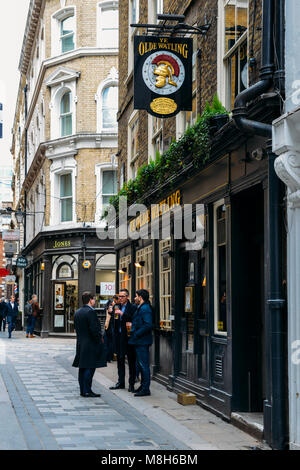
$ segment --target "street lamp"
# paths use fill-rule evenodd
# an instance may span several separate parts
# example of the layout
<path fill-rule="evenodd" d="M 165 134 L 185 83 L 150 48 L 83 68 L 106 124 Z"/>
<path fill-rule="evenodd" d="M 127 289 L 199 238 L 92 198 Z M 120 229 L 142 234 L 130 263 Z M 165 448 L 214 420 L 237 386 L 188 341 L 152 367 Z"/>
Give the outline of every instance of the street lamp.
<path fill-rule="evenodd" d="M 24 213 L 22 211 L 20 205 L 15 213 L 15 216 L 17 220 L 18 225 L 21 225 L 23 222 L 24 217 Z"/>

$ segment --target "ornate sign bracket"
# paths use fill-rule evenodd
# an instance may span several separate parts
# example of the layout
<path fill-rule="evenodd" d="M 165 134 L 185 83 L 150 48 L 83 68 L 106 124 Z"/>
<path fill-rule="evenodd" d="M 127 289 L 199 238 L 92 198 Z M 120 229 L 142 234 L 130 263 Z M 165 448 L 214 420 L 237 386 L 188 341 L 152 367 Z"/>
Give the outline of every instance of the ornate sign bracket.
<path fill-rule="evenodd" d="M 181 37 L 188 35 L 194 34 L 201 35 L 206 35 L 212 23 L 208 23 L 206 19 L 205 20 L 206 24 L 196 27 L 188 25 L 184 23 L 185 17 L 184 15 L 158 14 L 157 19 L 163 21 L 158 24 L 132 24 L 129 26 L 136 28 L 146 28 L 146 36 L 158 36 L 171 37 L 175 35 Z M 177 24 L 173 25 L 167 24 L 166 25 L 167 21 L 177 21 Z"/>

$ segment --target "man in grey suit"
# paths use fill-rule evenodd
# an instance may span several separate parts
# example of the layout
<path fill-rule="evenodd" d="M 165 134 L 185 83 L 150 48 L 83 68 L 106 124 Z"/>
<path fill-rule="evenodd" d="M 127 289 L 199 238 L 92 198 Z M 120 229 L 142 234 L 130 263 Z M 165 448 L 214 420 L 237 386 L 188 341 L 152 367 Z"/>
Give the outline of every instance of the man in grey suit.
<path fill-rule="evenodd" d="M 74 323 L 77 336 L 76 355 L 73 363 L 73 367 L 79 367 L 79 373 L 78 377 L 81 397 L 100 397 L 100 394 L 97 394 L 92 391 L 92 381 L 96 368 L 106 367 L 106 356 L 104 348 L 104 341 L 101 332 L 101 326 L 94 308 L 95 302 L 95 296 L 90 292 L 84 292 L 82 296 L 83 306 L 75 312 L 74 319 Z"/>

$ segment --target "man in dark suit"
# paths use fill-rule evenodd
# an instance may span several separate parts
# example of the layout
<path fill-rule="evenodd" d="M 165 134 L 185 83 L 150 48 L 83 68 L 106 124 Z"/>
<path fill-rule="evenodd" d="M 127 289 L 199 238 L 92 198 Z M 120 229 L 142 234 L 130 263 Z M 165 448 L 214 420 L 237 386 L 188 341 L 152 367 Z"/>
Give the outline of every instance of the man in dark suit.
<path fill-rule="evenodd" d="M 141 397 L 150 395 L 150 365 L 149 350 L 153 341 L 152 334 L 152 309 L 149 300 L 149 293 L 146 289 L 141 289 L 136 292 L 136 297 L 135 299 L 139 305 L 135 314 L 134 315 L 131 328 L 131 332 L 129 340 L 130 345 L 134 345 L 136 353 L 137 363 L 141 371 L 142 378 L 141 385 L 136 391 L 135 396 Z"/>
<path fill-rule="evenodd" d="M 6 305 L 6 314 L 8 326 L 8 338 L 11 338 L 11 334 L 14 329 L 15 329 L 16 325 L 16 319 L 19 313 L 18 308 L 18 306 L 15 300 L 15 296 L 13 295 L 12 295 L 9 302 Z"/>
<path fill-rule="evenodd" d="M 0 332 L 2 329 L 2 325 L 3 327 L 3 331 L 5 331 L 6 321 L 6 304 L 5 299 L 3 296 L 0 303 Z"/>
<path fill-rule="evenodd" d="M 74 323 L 77 336 L 76 355 L 73 363 L 73 367 L 79 367 L 79 373 L 78 377 L 81 397 L 99 397 L 102 395 L 92 392 L 92 382 L 96 367 L 97 368 L 106 367 L 106 363 L 103 339 L 101 332 L 101 326 L 94 308 L 95 302 L 95 296 L 90 292 L 84 292 L 82 296 L 83 306 L 75 312 L 74 319 Z"/>
<path fill-rule="evenodd" d="M 135 348 L 127 343 L 129 338 L 126 324 L 131 324 L 134 314 L 136 310 L 136 306 L 130 303 L 129 298 L 129 291 L 126 289 L 121 289 L 119 295 L 119 309 L 117 305 L 114 310 L 114 330 L 115 344 L 117 357 L 118 377 L 118 382 L 113 386 L 109 388 L 113 390 L 125 388 L 125 358 L 127 355 L 129 370 L 129 385 L 128 392 L 134 392 L 134 385 L 136 377 L 136 361 Z"/>

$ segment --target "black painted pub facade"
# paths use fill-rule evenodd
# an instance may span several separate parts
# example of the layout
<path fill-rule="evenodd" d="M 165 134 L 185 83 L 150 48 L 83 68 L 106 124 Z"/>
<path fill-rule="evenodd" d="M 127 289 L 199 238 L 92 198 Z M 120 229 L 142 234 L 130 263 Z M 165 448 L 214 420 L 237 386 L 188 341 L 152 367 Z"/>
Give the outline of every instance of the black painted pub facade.
<path fill-rule="evenodd" d="M 270 143 L 266 138 L 248 135 L 238 130 L 231 119 L 213 138 L 210 162 L 201 170 L 196 171 L 192 163 L 188 164 L 185 173 L 170 188 L 166 181 L 166 189 L 152 198 L 151 203 L 159 206 L 177 193 L 180 204 L 203 204 L 204 239 L 199 247 L 194 247 L 185 240 L 175 240 L 173 236 L 166 240 L 120 240 L 115 244 L 117 260 L 117 286 L 129 288 L 133 299 L 136 288 L 149 289 L 155 313 L 154 324 L 154 343 L 151 349 L 153 378 L 175 392 L 195 392 L 198 404 L 229 420 L 232 412 L 254 412 L 264 414 L 264 437 L 270 444 L 274 443 L 274 422 L 277 418 L 274 409 L 274 366 L 272 362 L 275 351 L 273 332 L 279 337 L 285 355 L 286 342 L 285 305 L 280 304 L 282 323 L 275 333 L 272 324 L 272 278 L 274 274 L 271 247 L 275 236 L 277 243 L 276 254 L 277 272 L 282 291 L 275 294 L 284 299 L 285 273 L 285 242 L 283 188 L 274 173 L 274 156 L 270 149 Z M 278 111 L 278 100 L 273 95 L 265 97 L 252 106 L 248 116 L 271 123 Z M 271 210 L 277 213 L 276 224 L 271 223 Z M 286 383 L 284 368 L 277 380 Z M 287 406 L 283 384 L 283 407 Z M 277 190 L 274 197 L 274 178 Z M 257 159 L 257 148 L 262 149 Z M 286 365 L 286 355 L 282 359 Z"/>

